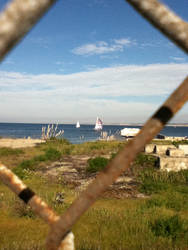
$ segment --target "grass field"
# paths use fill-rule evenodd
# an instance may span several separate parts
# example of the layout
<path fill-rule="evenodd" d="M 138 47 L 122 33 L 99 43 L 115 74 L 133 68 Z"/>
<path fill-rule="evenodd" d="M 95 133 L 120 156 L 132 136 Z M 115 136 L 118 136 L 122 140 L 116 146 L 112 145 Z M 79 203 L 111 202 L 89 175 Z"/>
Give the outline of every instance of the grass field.
<path fill-rule="evenodd" d="M 168 173 L 159 171 L 155 169 L 154 164 L 155 159 L 151 156 L 140 154 L 133 164 L 132 174 L 136 179 L 138 184 L 136 188 L 141 192 L 146 195 L 146 198 L 139 199 L 129 198 L 130 199 L 101 198 L 84 214 L 73 228 L 75 239 L 76 249 L 83 250 L 105 250 L 109 249 L 126 250 L 155 250 L 169 249 L 180 250 L 188 250 L 188 171 L 186 170 L 176 173 L 172 172 Z M 59 214 L 66 210 L 70 205 L 78 194 L 74 188 L 64 184 L 58 180 L 52 180 L 38 174 L 37 170 L 43 167 L 51 162 L 61 160 L 66 155 L 88 155 L 92 157 L 103 157 L 115 153 L 124 146 L 125 142 L 98 142 L 86 143 L 79 145 L 73 145 L 65 140 L 57 140 L 53 141 L 49 141 L 34 148 L 16 149 L 12 149 L 0 148 L 0 161 L 20 174 L 26 184 L 36 192 L 40 196 Z M 32 212 L 30 208 L 25 206 L 4 184 L 0 183 L 0 250 L 40 250 L 44 249 L 45 239 L 48 232 L 48 228 L 46 224 Z M 64 193 L 64 202 L 60 204 L 56 202 L 55 197 L 58 192 Z"/>

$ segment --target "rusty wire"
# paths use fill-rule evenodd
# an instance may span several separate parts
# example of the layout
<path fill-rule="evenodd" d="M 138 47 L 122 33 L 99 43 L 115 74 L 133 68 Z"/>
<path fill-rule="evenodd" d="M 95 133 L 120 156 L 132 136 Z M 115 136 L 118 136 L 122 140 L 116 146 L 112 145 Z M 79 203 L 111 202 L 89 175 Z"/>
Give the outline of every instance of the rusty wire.
<path fill-rule="evenodd" d="M 0 165 L 0 180 L 5 184 L 21 199 L 27 204 L 30 205 L 31 209 L 38 215 L 50 226 L 52 226 L 59 218 L 51 208 L 49 208 L 47 204 L 30 189 L 14 174 L 8 168 L 1 164 Z M 60 243 L 57 249 L 60 250 L 69 250 L 67 249 L 74 250 L 73 241 L 74 236 L 71 232 L 68 232 L 68 233 Z"/>
<path fill-rule="evenodd" d="M 57 0 L 13 0 L 0 15 L 0 62 L 5 56 L 16 44 L 32 27 L 43 15 Z"/>
<path fill-rule="evenodd" d="M 186 52 L 188 53 L 188 23 L 184 21 L 178 16 L 164 5 L 159 2 L 160 1 L 154 0 L 125 0 L 128 2 L 144 17 L 151 23 L 159 30 L 180 47 Z"/>
<path fill-rule="evenodd" d="M 143 148 L 164 126 L 168 121 L 183 105 L 188 99 L 188 76 L 179 87 L 167 100 L 164 104 L 146 123 L 138 135 L 131 141 L 125 147 L 109 164 L 105 170 L 100 173 L 97 177 L 79 197 L 74 202 L 61 218 L 55 214 L 41 199 L 28 188 L 9 170 L 4 166 L 0 164 L 0 179 L 9 186 L 11 190 L 32 207 L 33 210 L 44 220 L 48 223 L 51 229 L 48 236 L 46 246 L 48 250 L 65 250 L 74 249 L 73 242 L 73 234 L 69 231 L 83 213 L 94 203 L 97 198 L 109 185 L 113 183 L 122 172 L 127 169 L 136 156 Z M 9 51 L 37 21 L 56 0 L 14 0 L 0 16 L 0 61 Z M 181 19 L 156 0 L 126 0 L 149 21 L 185 51 L 188 52 L 188 24 Z"/>
<path fill-rule="evenodd" d="M 118 154 L 96 178 L 87 188 L 72 204 L 64 214 L 52 225 L 52 229 L 47 239 L 47 250 L 55 250 L 58 246 L 63 236 L 76 222 L 80 217 L 95 201 L 104 190 L 115 181 L 120 174 L 127 169 L 136 156 L 144 147 L 148 143 L 153 139 L 164 126 L 173 115 L 179 110 L 188 99 L 188 76 L 184 81 L 179 87 L 166 101 L 163 105 L 146 123 L 141 130 L 137 136 L 126 145 L 124 149 L 120 152 Z"/>

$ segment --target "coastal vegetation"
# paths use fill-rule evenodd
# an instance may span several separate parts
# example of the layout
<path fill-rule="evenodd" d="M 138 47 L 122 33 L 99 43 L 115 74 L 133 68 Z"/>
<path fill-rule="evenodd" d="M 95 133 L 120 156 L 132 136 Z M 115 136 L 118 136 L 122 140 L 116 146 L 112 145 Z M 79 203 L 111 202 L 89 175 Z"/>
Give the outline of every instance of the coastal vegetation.
<path fill-rule="evenodd" d="M 72 229 L 75 235 L 75 239 L 76 249 L 82 250 L 117 249 L 131 249 L 135 250 L 139 249 L 154 250 L 173 249 L 186 250 L 188 245 L 188 170 L 184 170 L 177 172 L 161 172 L 155 167 L 156 159 L 154 156 L 140 153 L 132 164 L 132 168 L 128 169 L 122 176 L 132 178 L 133 182 L 133 189 L 136 189 L 142 198 L 131 196 L 127 198 L 122 197 L 118 199 L 113 195 L 113 190 L 109 191 L 107 195 L 101 196 L 97 201 L 81 218 Z M 62 162 L 67 156 L 71 159 L 79 155 L 88 156 L 85 166 L 85 177 L 94 176 L 105 167 L 108 162 L 127 142 L 109 141 L 88 142 L 81 144 L 72 144 L 65 139 L 52 139 L 40 144 L 33 148 L 14 149 L 4 148 L 0 148 L 0 162 L 4 164 L 10 168 L 23 179 L 26 184 L 32 189 L 54 209 L 59 214 L 63 213 L 71 204 L 78 195 L 79 192 L 76 186 L 71 185 L 63 180 L 61 176 L 54 178 L 42 174 L 46 167 L 55 162 Z M 0 241 L 1 249 L 12 250 L 44 250 L 45 240 L 48 231 L 48 226 L 36 215 L 32 212 L 31 208 L 23 204 L 4 184 L 0 182 Z M 64 197 L 63 202 L 57 202 L 57 193 L 62 193 Z M 119 189 L 119 192 L 128 192 L 130 189 Z"/>

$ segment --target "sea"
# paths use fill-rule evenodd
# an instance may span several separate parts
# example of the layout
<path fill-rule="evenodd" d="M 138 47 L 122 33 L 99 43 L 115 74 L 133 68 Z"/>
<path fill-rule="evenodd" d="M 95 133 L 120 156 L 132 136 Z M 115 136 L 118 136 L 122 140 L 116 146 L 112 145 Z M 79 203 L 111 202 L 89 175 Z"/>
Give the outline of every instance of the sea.
<path fill-rule="evenodd" d="M 13 138 L 41 138 L 42 131 L 42 127 L 48 126 L 48 124 L 44 124 L 22 123 L 0 123 L 0 137 Z M 69 140 L 72 144 L 79 144 L 85 142 L 98 140 L 101 136 L 101 131 L 99 132 L 94 130 L 95 124 L 87 125 L 89 124 L 80 124 L 80 128 L 76 128 L 75 124 L 58 124 L 58 130 L 65 130 L 62 137 Z M 159 133 L 168 136 L 174 136 L 181 137 L 188 136 L 188 126 L 177 126 L 167 126 Z M 109 136 L 110 135 L 115 135 L 118 140 L 124 139 L 120 135 L 120 130 L 126 127 L 129 128 L 141 128 L 141 126 L 121 125 L 103 125 L 103 131 L 107 132 Z"/>

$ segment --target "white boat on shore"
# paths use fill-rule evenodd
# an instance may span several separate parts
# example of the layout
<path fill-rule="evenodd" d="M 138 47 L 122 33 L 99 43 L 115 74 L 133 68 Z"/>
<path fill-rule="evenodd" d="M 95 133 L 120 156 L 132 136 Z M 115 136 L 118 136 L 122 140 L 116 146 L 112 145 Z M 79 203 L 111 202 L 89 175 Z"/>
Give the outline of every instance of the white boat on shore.
<path fill-rule="evenodd" d="M 76 126 L 76 128 L 80 128 L 80 124 L 79 121 L 77 121 Z"/>
<path fill-rule="evenodd" d="M 136 136 L 139 132 L 141 130 L 138 128 L 125 128 L 123 129 L 122 129 L 120 133 L 121 135 L 121 136 L 129 138 L 132 137 Z"/>
<path fill-rule="evenodd" d="M 98 131 L 102 130 L 103 126 L 103 123 L 101 119 L 97 117 L 96 124 L 95 123 L 95 128 L 93 128 L 97 131 Z"/>

